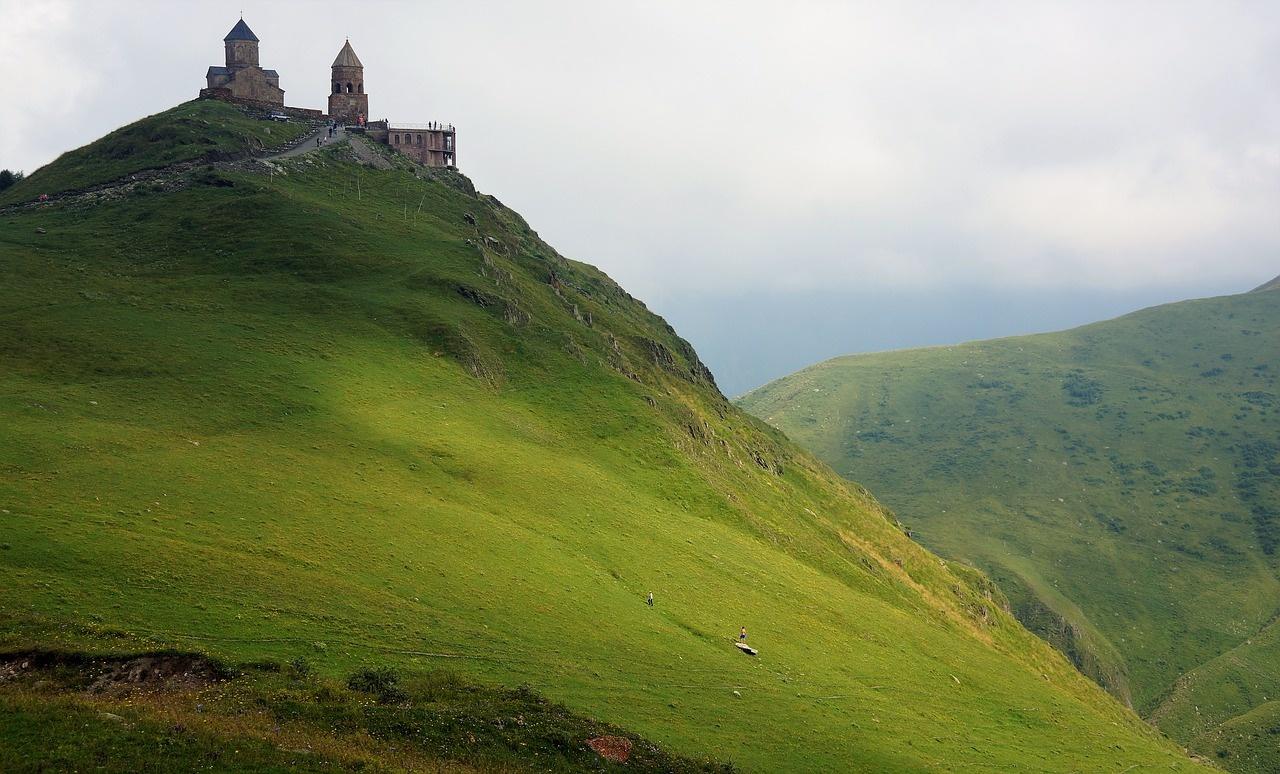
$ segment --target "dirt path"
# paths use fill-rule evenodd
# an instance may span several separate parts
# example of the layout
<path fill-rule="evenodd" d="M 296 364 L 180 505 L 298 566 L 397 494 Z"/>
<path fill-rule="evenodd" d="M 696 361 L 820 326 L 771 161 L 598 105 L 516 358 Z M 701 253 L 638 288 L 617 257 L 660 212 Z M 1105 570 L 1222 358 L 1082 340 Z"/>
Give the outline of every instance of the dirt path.
<path fill-rule="evenodd" d="M 345 128 L 339 128 L 333 137 L 328 137 L 328 126 L 322 126 L 316 131 L 307 136 L 304 140 L 292 148 L 279 152 L 256 157 L 261 160 L 269 161 L 299 156 L 332 145 L 348 142 L 348 135 Z M 321 141 L 317 145 L 317 140 Z"/>

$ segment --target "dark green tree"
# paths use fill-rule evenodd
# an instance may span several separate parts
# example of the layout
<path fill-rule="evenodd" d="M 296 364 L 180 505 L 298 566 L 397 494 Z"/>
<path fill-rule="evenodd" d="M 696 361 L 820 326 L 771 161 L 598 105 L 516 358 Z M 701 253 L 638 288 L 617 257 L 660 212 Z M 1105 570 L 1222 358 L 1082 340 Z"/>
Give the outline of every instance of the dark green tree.
<path fill-rule="evenodd" d="M 24 177 L 22 171 L 15 172 L 8 169 L 0 170 L 0 191 L 6 190 Z"/>

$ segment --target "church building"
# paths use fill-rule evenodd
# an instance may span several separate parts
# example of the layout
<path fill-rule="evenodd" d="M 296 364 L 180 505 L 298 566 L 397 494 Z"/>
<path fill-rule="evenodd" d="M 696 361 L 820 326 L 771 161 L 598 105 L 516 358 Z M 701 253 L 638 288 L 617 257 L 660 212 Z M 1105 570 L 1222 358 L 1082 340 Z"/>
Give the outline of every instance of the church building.
<path fill-rule="evenodd" d="M 225 66 L 209 66 L 206 76 L 207 89 L 223 96 L 280 106 L 284 106 L 284 91 L 279 86 L 279 74 L 274 70 L 264 70 L 259 63 L 259 39 L 241 18 L 224 39 L 225 53 Z"/>
<path fill-rule="evenodd" d="M 279 74 L 274 70 L 263 70 L 259 64 L 259 39 L 241 18 L 224 39 L 226 66 L 211 66 L 206 73 L 207 87 L 199 92 L 202 97 L 277 108 L 285 115 L 315 120 L 326 118 L 344 126 L 347 132 L 360 134 L 372 141 L 383 144 L 425 166 L 432 167 L 454 167 L 456 163 L 456 129 L 442 122 L 412 123 L 370 120 L 368 94 L 365 89 L 364 66 L 347 39 L 332 64 L 328 87 L 328 112 L 299 108 L 285 108 L 284 92 L 279 86 Z"/>
<path fill-rule="evenodd" d="M 433 167 L 451 167 L 456 165 L 456 132 L 453 126 L 439 122 L 421 124 L 368 120 L 369 102 L 364 86 L 364 67 L 347 39 L 331 66 L 330 91 L 328 102 L 329 116 L 345 124 L 363 129 L 368 138 L 384 144 L 426 166 Z"/>

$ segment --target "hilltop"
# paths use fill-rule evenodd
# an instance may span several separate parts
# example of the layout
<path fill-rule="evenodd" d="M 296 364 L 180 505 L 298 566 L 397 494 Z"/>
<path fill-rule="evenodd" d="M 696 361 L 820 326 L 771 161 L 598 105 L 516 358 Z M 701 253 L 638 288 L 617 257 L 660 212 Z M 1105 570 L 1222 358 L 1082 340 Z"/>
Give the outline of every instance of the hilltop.
<path fill-rule="evenodd" d="M 218 693 L 217 718 L 197 717 L 191 686 L 120 712 L 85 691 L 87 676 L 0 683 L 7 743 L 29 742 L 41 718 L 100 719 L 82 744 L 191 761 L 213 738 L 257 740 L 244 767 L 285 765 L 299 744 L 335 747 L 327 728 L 371 742 L 364 764 L 390 767 L 388 748 L 473 770 L 507 766 L 583 765 L 585 735 L 601 728 L 657 743 L 653 767 L 734 765 L 749 770 L 1188 770 L 1197 765 L 1014 620 L 998 590 L 979 571 L 938 558 L 909 539 L 875 499 L 724 399 L 690 345 L 598 269 L 560 256 L 514 212 L 454 171 L 424 168 L 360 140 L 265 164 L 163 148 L 167 128 L 194 114 L 218 127 L 255 119 L 229 103 L 186 104 L 71 153 L 27 178 L 10 202 L 62 185 L 52 202 L 0 211 L 0 279 L 15 292 L 0 297 L 0 424 L 0 651 L 37 654 L 54 664 L 117 663 L 123 654 L 169 650 L 245 673 Z M 148 155 L 180 161 L 135 181 L 131 154 L 108 164 L 116 140 L 148 126 Z M 204 742 L 139 749 L 153 728 L 187 728 Z M 566 705 L 522 737 L 530 695 Z M 443 744 L 427 724 L 465 717 L 472 719 Z M 750 659 L 732 646 L 741 625 L 761 655 Z M 29 661 L 19 654 L 4 662 L 6 676 Z M 342 685 L 377 698 L 371 704 L 342 693 Z"/>
<path fill-rule="evenodd" d="M 1275 625 L 1280 535 L 1280 399 L 1276 342 L 1280 339 L 1280 297 L 1272 282 L 1253 293 L 1165 305 L 1066 332 L 834 359 L 811 367 L 746 395 L 740 404 L 806 446 L 844 475 L 869 485 L 926 545 L 943 555 L 981 567 L 1007 592 L 1019 618 L 1065 653 L 1082 669 L 1171 735 L 1238 771 L 1272 770 L 1280 764 L 1273 732 L 1280 652 Z"/>

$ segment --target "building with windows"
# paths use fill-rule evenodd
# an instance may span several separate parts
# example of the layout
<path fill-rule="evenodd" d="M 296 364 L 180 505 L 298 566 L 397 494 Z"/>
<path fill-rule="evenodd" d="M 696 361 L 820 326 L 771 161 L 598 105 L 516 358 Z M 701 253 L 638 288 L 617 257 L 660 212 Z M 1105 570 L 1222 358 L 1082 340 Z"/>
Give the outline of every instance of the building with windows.
<path fill-rule="evenodd" d="M 456 132 L 454 126 L 440 123 L 416 124 L 389 122 L 378 122 L 368 128 L 370 136 L 388 145 L 393 149 L 429 167 L 451 167 L 456 165 Z"/>
<path fill-rule="evenodd" d="M 344 123 L 355 125 L 363 125 L 368 117 L 368 97 L 364 90 L 363 66 L 347 39 L 331 66 L 331 88 L 328 100 L 328 115 Z"/>
<path fill-rule="evenodd" d="M 224 39 L 227 65 L 210 67 L 206 76 L 207 86 L 199 94 L 203 97 L 281 108 L 285 114 L 310 118 L 328 118 L 373 141 L 383 144 L 425 166 L 434 167 L 456 167 L 456 128 L 441 122 L 409 123 L 369 120 L 369 96 L 365 89 L 364 66 L 347 39 L 332 64 L 328 87 L 328 115 L 313 110 L 284 107 L 284 91 L 279 88 L 279 74 L 259 67 L 258 38 L 241 18 Z"/>
<path fill-rule="evenodd" d="M 364 67 L 347 39 L 331 66 L 329 105 L 329 117 L 351 126 L 362 127 L 369 138 L 384 144 L 426 166 L 433 167 L 451 167 L 456 165 L 456 129 L 450 124 L 435 122 L 421 124 L 368 120 L 369 102 L 364 86 Z"/>
<path fill-rule="evenodd" d="M 224 39 L 225 66 L 209 66 L 206 77 L 208 95 L 202 92 L 203 96 L 219 96 L 280 106 L 284 106 L 284 91 L 279 86 L 279 74 L 274 70 L 264 70 L 259 63 L 259 39 L 241 18 Z"/>

